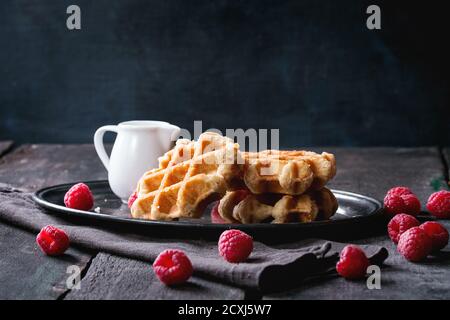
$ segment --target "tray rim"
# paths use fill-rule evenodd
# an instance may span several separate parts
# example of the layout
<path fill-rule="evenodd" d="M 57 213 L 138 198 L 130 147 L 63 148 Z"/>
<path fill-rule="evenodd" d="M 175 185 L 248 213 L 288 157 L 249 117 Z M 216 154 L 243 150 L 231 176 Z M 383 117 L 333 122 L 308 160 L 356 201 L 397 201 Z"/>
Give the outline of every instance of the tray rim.
<path fill-rule="evenodd" d="M 197 227 L 211 230 L 215 229 L 219 230 L 232 228 L 249 229 L 265 229 L 282 228 L 286 229 L 302 227 L 303 228 L 312 228 L 322 226 L 336 225 L 346 223 L 355 222 L 359 220 L 365 220 L 382 214 L 382 205 L 380 201 L 374 198 L 364 195 L 352 192 L 335 189 L 330 189 L 333 193 L 356 198 L 363 199 L 374 204 L 376 209 L 369 214 L 364 216 L 347 217 L 343 219 L 320 221 L 314 221 L 306 223 L 298 223 L 274 224 L 266 223 L 244 224 L 236 224 L 196 223 L 194 218 L 192 221 L 162 221 L 139 219 L 128 217 L 121 217 L 100 213 L 75 209 L 70 209 L 60 205 L 45 200 L 43 196 L 48 192 L 53 191 L 58 188 L 69 188 L 75 184 L 82 182 L 88 185 L 103 184 L 109 185 L 108 180 L 93 180 L 91 181 L 80 181 L 55 185 L 42 188 L 33 193 L 32 198 L 40 207 L 62 215 L 72 216 L 76 216 L 87 219 L 93 219 L 119 223 L 120 222 L 133 225 L 141 225 L 159 227 L 173 227 L 191 229 Z"/>

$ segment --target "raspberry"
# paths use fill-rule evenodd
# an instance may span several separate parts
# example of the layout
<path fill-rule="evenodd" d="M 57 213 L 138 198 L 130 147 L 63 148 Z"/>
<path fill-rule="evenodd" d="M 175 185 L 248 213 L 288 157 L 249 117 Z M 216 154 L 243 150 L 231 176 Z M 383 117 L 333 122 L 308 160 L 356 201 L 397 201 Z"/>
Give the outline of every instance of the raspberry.
<path fill-rule="evenodd" d="M 94 203 L 93 196 L 88 186 L 83 183 L 78 183 L 70 188 L 68 192 L 65 194 L 64 201 L 65 205 L 69 208 L 88 211 L 93 207 Z"/>
<path fill-rule="evenodd" d="M 398 214 L 393 217 L 390 221 L 388 225 L 388 232 L 389 236 L 393 242 L 397 244 L 401 235 L 402 234 L 409 229 L 413 227 L 416 227 L 420 225 L 420 222 L 414 217 L 410 215 L 404 214 Z"/>
<path fill-rule="evenodd" d="M 406 213 L 413 215 L 416 215 L 420 213 L 421 211 L 421 205 L 420 201 L 417 196 L 413 194 L 408 194 L 410 195 L 404 195 L 400 197 L 403 199 L 403 200 L 408 211 Z"/>
<path fill-rule="evenodd" d="M 180 250 L 169 249 L 160 253 L 156 259 L 153 264 L 153 269 L 160 281 L 167 285 L 174 285 L 183 283 L 187 281 L 191 276 L 193 272 L 193 268 L 191 262 L 184 252 Z"/>
<path fill-rule="evenodd" d="M 365 276 L 369 265 L 369 261 L 364 252 L 361 248 L 355 245 L 348 245 L 340 252 L 340 260 L 336 265 L 336 269 L 338 274 L 347 279 L 359 279 Z"/>
<path fill-rule="evenodd" d="M 433 251 L 437 251 L 442 249 L 447 246 L 449 239 L 449 233 L 445 227 L 438 223 L 433 221 L 429 221 L 424 223 L 419 227 L 431 238 L 432 242 Z"/>
<path fill-rule="evenodd" d="M 428 256 L 432 249 L 432 241 L 425 231 L 424 231 L 419 227 L 413 227 L 405 232 L 401 235 L 399 240 L 397 249 L 407 260 L 415 262 L 420 261 Z"/>
<path fill-rule="evenodd" d="M 397 187 L 389 190 L 386 195 L 384 199 L 384 205 L 387 212 L 393 215 L 404 213 L 412 215 L 416 215 L 420 213 L 421 205 L 419 200 L 408 188 L 404 187 Z"/>
<path fill-rule="evenodd" d="M 211 210 L 211 222 L 215 224 L 228 224 L 228 222 L 223 219 L 220 215 L 218 209 L 219 205 L 219 201 L 217 201 L 217 202 Z"/>
<path fill-rule="evenodd" d="M 131 208 L 134 202 L 137 198 L 137 193 L 136 191 L 132 194 L 131 194 L 128 200 L 128 208 Z"/>
<path fill-rule="evenodd" d="M 245 233 L 239 230 L 232 229 L 223 232 L 219 239 L 218 246 L 219 252 L 222 257 L 229 262 L 236 263 L 242 262 L 246 260 L 251 253 L 253 249 L 253 241 L 252 237 Z"/>
<path fill-rule="evenodd" d="M 61 255 L 67 250 L 70 244 L 69 238 L 66 233 L 62 230 L 50 225 L 48 225 L 41 229 L 39 233 L 36 238 L 36 242 L 44 253 L 51 256 Z"/>
<path fill-rule="evenodd" d="M 405 187 L 393 187 L 395 188 L 391 188 L 387 193 L 387 195 L 396 195 L 400 196 L 409 194 L 413 194 L 413 193 L 409 188 Z"/>
<path fill-rule="evenodd" d="M 449 219 L 450 217 L 450 191 L 447 191 L 443 190 L 433 193 L 429 198 L 426 207 L 430 213 L 438 218 Z"/>

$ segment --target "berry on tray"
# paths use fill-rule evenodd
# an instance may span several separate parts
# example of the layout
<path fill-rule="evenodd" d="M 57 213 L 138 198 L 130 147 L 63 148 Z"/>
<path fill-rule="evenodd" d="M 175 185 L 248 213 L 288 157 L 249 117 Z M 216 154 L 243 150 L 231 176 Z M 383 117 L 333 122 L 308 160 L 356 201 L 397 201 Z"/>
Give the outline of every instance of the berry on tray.
<path fill-rule="evenodd" d="M 70 244 L 69 238 L 67 234 L 62 230 L 50 225 L 48 225 L 41 229 L 39 233 L 36 238 L 36 242 L 44 253 L 51 256 L 55 256 L 63 254 L 68 248 Z"/>
<path fill-rule="evenodd" d="M 133 204 L 137 198 L 137 192 L 135 192 L 137 191 L 133 192 L 130 196 L 128 200 L 128 208 L 131 208 Z"/>
<path fill-rule="evenodd" d="M 64 201 L 65 205 L 69 208 L 88 211 L 93 207 L 94 203 L 93 195 L 91 191 L 87 185 L 83 183 L 78 183 L 70 188 L 68 192 L 65 194 Z"/>
<path fill-rule="evenodd" d="M 359 247 L 355 245 L 348 245 L 340 252 L 340 259 L 336 266 L 336 270 L 338 274 L 347 279 L 353 280 L 362 278 L 366 275 L 367 269 L 370 263 L 368 259 L 363 250 Z"/>
<path fill-rule="evenodd" d="M 405 187 L 396 187 L 389 190 L 386 195 L 384 199 L 384 203 L 385 209 L 389 214 L 395 215 L 400 213 L 404 213 L 412 215 L 416 215 L 420 213 L 421 205 L 419 200 L 416 195 L 411 192 L 412 191 Z"/>
<path fill-rule="evenodd" d="M 156 275 L 160 280 L 162 282 L 167 285 L 174 285 L 183 283 L 187 281 L 191 276 L 193 272 L 193 268 L 191 262 L 184 252 L 180 250 L 169 249 L 160 253 L 156 259 L 153 264 L 153 269 Z"/>
<path fill-rule="evenodd" d="M 397 249 L 407 260 L 415 262 L 421 261 L 425 258 L 431 253 L 432 249 L 432 240 L 422 228 L 418 227 L 414 227 L 401 234 Z"/>
<path fill-rule="evenodd" d="M 416 227 L 420 225 L 420 222 L 414 217 L 413 216 L 401 213 L 394 216 L 389 222 L 387 227 L 389 236 L 393 242 L 397 244 L 401 235 L 402 234 L 409 229 L 413 227 Z"/>
<path fill-rule="evenodd" d="M 217 201 L 211 210 L 211 222 L 215 224 L 229 224 L 229 222 L 224 220 L 220 215 L 219 212 L 218 207 L 219 209 L 219 201 Z"/>
<path fill-rule="evenodd" d="M 244 232 L 239 230 L 231 229 L 232 230 L 227 230 L 222 233 L 219 239 L 218 245 L 219 253 L 226 261 L 233 263 L 237 263 L 245 261 L 249 256 L 253 250 L 253 238 Z"/>
<path fill-rule="evenodd" d="M 440 223 L 432 221 L 430 221 L 423 223 L 420 227 L 431 239 L 432 241 L 433 251 L 437 251 L 442 249 L 447 246 L 449 239 L 449 233 L 446 228 L 441 225 Z"/>
<path fill-rule="evenodd" d="M 446 219 L 450 219 L 450 191 L 443 190 L 433 193 L 428 199 L 426 207 L 430 213 L 438 218 Z"/>

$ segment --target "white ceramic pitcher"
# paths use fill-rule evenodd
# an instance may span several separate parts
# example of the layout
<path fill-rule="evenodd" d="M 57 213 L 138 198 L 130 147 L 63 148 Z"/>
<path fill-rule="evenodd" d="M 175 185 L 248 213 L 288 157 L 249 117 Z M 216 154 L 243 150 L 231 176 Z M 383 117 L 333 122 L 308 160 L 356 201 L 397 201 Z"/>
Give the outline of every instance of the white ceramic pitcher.
<path fill-rule="evenodd" d="M 125 202 L 134 191 L 141 176 L 147 171 L 158 166 L 158 158 L 170 149 L 180 132 L 180 128 L 167 122 L 157 121 L 129 121 L 114 125 L 109 125 L 101 127 L 95 132 L 94 139 L 95 148 L 100 158 L 108 172 L 108 178 L 110 186 L 113 192 Z M 109 159 L 104 147 L 103 140 L 104 133 L 108 131 L 115 132 L 117 136 Z"/>

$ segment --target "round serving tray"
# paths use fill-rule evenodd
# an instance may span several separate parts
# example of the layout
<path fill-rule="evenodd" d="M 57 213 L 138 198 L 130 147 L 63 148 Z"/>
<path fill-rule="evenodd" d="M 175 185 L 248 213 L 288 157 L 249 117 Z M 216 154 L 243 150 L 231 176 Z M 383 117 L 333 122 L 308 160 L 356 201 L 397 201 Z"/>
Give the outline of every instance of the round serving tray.
<path fill-rule="evenodd" d="M 85 182 L 90 188 L 94 196 L 94 208 L 90 211 L 85 211 L 68 208 L 64 206 L 64 195 L 74 183 L 57 185 L 41 189 L 34 194 L 33 199 L 42 207 L 51 211 L 55 214 L 70 217 L 72 222 L 103 224 L 129 230 L 144 231 L 147 235 L 168 237 L 187 238 L 202 238 L 215 237 L 226 229 L 234 228 L 247 232 L 260 241 L 268 242 L 289 241 L 310 237 L 317 237 L 329 239 L 347 238 L 374 227 L 378 218 L 382 216 L 381 211 L 382 205 L 378 200 L 359 194 L 337 190 L 332 190 L 338 201 L 339 205 L 338 211 L 330 220 L 305 223 L 272 224 L 268 223 L 248 224 L 219 224 L 211 222 L 209 206 L 201 219 L 182 219 L 178 221 L 157 221 L 137 219 L 132 218 L 128 207 L 117 197 L 113 193 L 109 186 L 108 181 Z"/>

